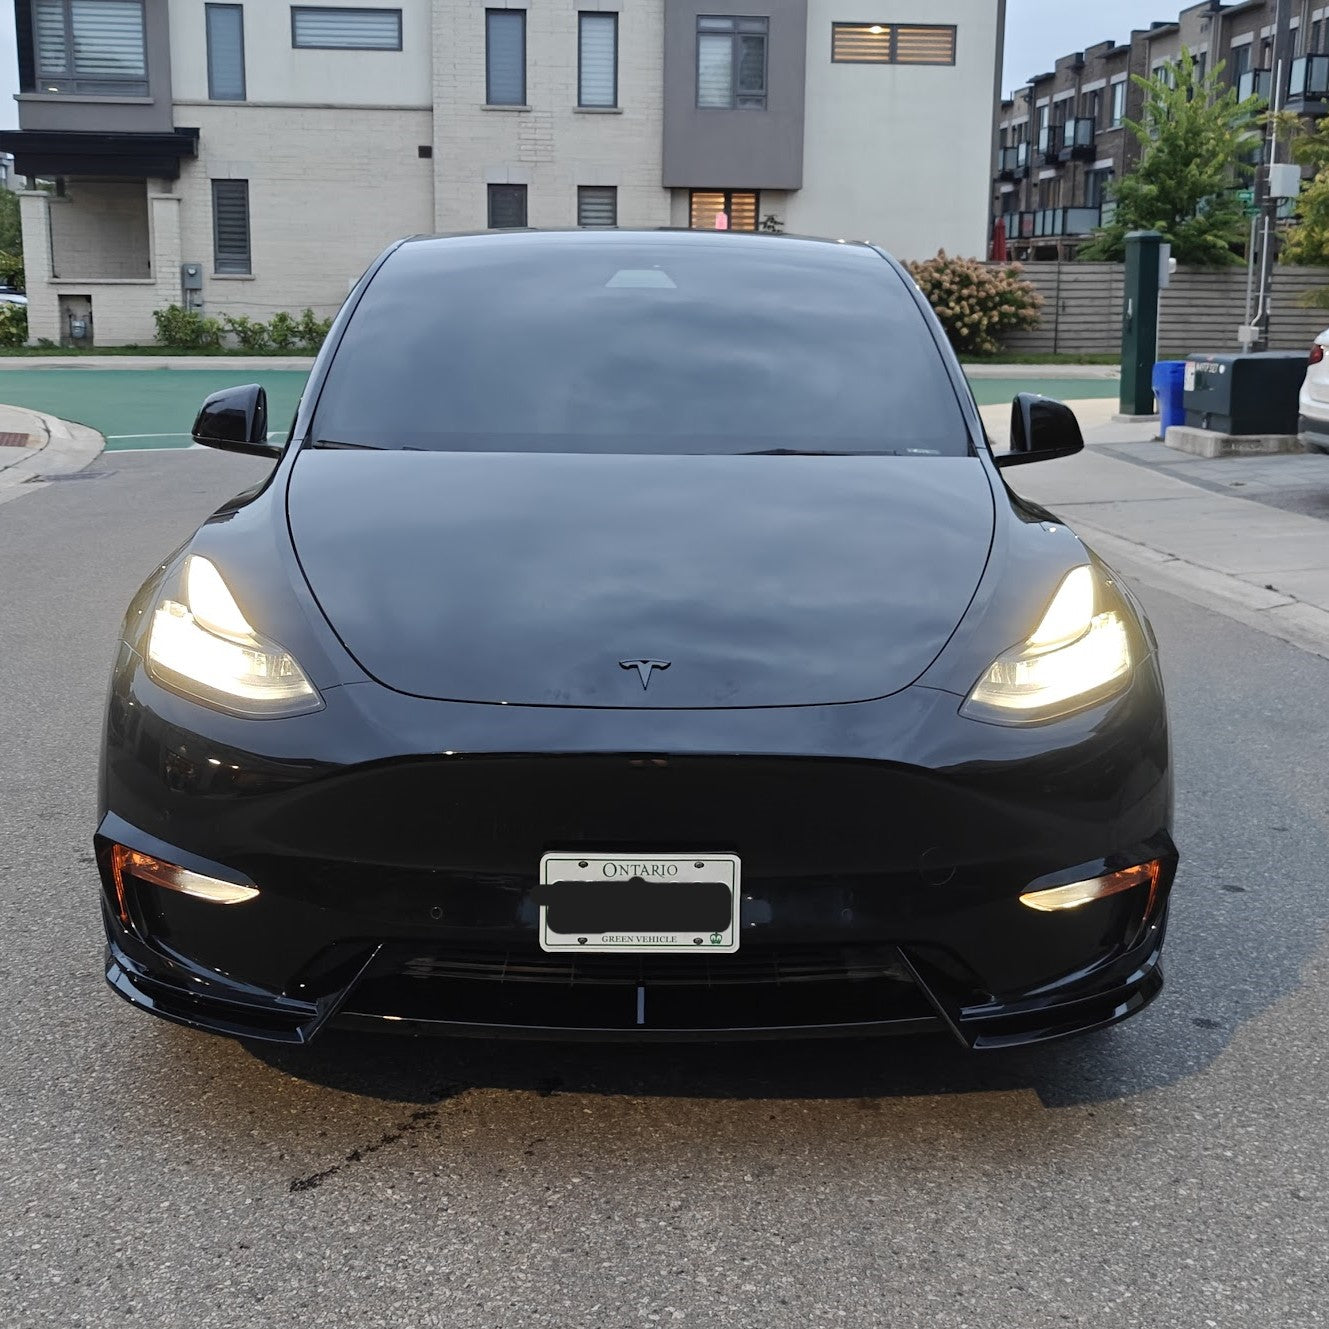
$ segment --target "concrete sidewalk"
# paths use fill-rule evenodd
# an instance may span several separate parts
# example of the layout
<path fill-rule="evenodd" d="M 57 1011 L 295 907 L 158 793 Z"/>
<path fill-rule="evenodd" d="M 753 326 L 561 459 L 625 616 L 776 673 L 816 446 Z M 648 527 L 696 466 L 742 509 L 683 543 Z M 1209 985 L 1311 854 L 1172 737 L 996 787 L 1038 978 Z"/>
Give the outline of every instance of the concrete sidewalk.
<path fill-rule="evenodd" d="M 1327 497 L 1322 509 L 1329 513 L 1329 457 L 1251 458 L 1199 464 L 1195 484 L 1181 477 L 1190 469 L 1154 443 L 1155 426 L 1110 423 L 1110 402 L 1073 403 L 1085 427 L 1087 452 L 1073 459 L 1005 471 L 1012 489 L 1064 517 L 1105 558 L 1123 573 L 1178 594 L 1329 659 L 1329 522 L 1222 490 L 1212 477 L 1247 473 L 1258 478 L 1252 492 L 1268 487 L 1273 466 L 1283 461 L 1307 488 L 1319 488 Z M 1005 445 L 1009 412 L 988 407 L 984 413 L 995 442 Z"/>
<path fill-rule="evenodd" d="M 0 447 L 0 505 L 43 483 L 79 473 L 100 454 L 105 440 L 94 430 L 41 413 L 0 405 L 0 435 L 8 436 Z"/>

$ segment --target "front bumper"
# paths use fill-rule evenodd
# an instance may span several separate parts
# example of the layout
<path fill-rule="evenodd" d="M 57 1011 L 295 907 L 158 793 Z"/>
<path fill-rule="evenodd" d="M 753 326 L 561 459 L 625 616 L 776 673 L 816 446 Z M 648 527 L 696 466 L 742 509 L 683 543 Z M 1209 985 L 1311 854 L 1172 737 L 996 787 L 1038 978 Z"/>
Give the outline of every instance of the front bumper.
<path fill-rule="evenodd" d="M 123 998 L 179 1022 L 240 1037 L 304 1043 L 332 1023 L 542 1038 L 719 1039 L 946 1031 L 975 1048 L 1035 1041 L 1103 1026 L 1130 1015 L 1158 994 L 1168 892 L 1174 869 L 1167 737 L 1156 661 L 1145 660 L 1122 698 L 1051 727 L 1001 730 L 958 717 L 958 697 L 919 687 L 877 703 L 747 713 L 601 712 L 470 706 L 409 700 L 370 684 L 329 690 L 325 711 L 272 725 L 211 714 L 157 687 L 125 651 L 113 684 L 104 758 L 103 813 L 97 836 L 108 936 L 108 981 Z M 558 957 L 539 951 L 532 894 L 541 853 L 578 847 L 611 852 L 732 851 L 743 861 L 742 944 L 736 957 Z M 110 845 L 119 843 L 203 874 L 242 873 L 261 888 L 251 903 L 222 907 L 133 880 L 118 897 L 109 867 Z M 1061 914 L 1036 914 L 1017 901 L 1030 884 L 1058 885 L 1154 858 L 1165 863 L 1151 911 L 1139 889 Z"/>

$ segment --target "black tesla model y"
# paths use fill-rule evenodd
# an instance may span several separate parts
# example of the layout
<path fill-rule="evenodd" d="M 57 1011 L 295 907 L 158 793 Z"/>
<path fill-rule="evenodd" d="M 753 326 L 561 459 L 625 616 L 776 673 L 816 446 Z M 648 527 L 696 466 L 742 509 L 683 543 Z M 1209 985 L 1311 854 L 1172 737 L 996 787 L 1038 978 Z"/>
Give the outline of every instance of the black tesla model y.
<path fill-rule="evenodd" d="M 319 355 L 285 446 L 270 445 L 263 390 L 241 386 L 209 397 L 194 426 L 198 443 L 275 459 L 269 479 L 225 505 L 142 586 L 125 619 L 106 718 L 97 843 L 110 985 L 130 1003 L 185 1024 L 245 1038 L 305 1043 L 328 1025 L 561 1038 L 718 1039 L 942 1030 L 970 1047 L 1003 1047 L 1098 1028 L 1135 1013 L 1156 995 L 1175 852 L 1167 723 L 1154 635 L 1129 590 L 1063 523 L 1008 490 L 1002 468 L 1074 454 L 1083 440 L 1069 409 L 1033 395 L 1015 400 L 1012 452 L 995 456 L 944 333 L 902 267 L 877 248 L 770 236 L 623 231 L 414 239 L 392 247 L 357 284 Z"/>

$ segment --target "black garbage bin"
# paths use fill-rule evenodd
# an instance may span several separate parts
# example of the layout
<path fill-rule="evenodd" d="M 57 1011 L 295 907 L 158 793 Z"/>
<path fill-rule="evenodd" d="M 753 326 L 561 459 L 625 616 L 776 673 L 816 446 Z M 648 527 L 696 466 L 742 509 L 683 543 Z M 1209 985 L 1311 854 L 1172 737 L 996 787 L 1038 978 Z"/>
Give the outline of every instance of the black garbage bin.
<path fill-rule="evenodd" d="M 1230 435 L 1297 435 L 1299 426 L 1298 400 L 1307 365 L 1304 351 L 1242 354 L 1202 354 L 1189 356 L 1186 363 L 1184 399 L 1187 426 Z"/>

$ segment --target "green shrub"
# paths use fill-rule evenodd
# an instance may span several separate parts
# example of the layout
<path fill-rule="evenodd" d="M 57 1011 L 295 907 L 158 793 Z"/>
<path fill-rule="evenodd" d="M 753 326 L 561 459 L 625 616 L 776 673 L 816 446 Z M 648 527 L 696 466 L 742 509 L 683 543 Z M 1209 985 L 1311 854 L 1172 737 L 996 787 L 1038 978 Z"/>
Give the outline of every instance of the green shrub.
<path fill-rule="evenodd" d="M 321 347 L 332 326 L 333 319 L 318 319 L 310 308 L 306 308 L 303 312 L 298 324 L 298 338 L 300 346 L 312 354 L 316 354 Z"/>
<path fill-rule="evenodd" d="M 25 290 L 25 270 L 22 252 L 0 250 L 0 283 L 15 287 L 20 290 Z"/>
<path fill-rule="evenodd" d="M 156 340 L 160 345 L 183 350 L 208 350 L 220 348 L 223 334 L 222 324 L 217 319 L 205 317 L 197 311 L 171 305 L 164 309 L 155 310 L 153 315 L 157 331 Z"/>
<path fill-rule="evenodd" d="M 242 315 L 238 316 L 223 315 L 222 321 L 242 349 L 254 353 L 260 353 L 266 350 L 270 344 L 269 329 L 261 320 L 254 320 Z"/>
<path fill-rule="evenodd" d="M 12 303 L 0 303 L 0 346 L 11 347 L 22 346 L 26 344 L 28 333 L 28 320 L 26 307 Z"/>
<path fill-rule="evenodd" d="M 956 352 L 964 354 L 995 355 L 1001 348 L 1003 333 L 1037 328 L 1042 301 L 1033 285 L 1021 278 L 1022 268 L 1017 264 L 995 269 L 975 259 L 955 259 L 940 251 L 935 259 L 908 264 L 909 271 L 940 319 Z"/>
<path fill-rule="evenodd" d="M 297 349 L 300 342 L 300 328 L 296 320 L 289 314 L 283 311 L 274 315 L 267 325 L 267 330 L 269 345 L 274 351 L 287 352 Z"/>

